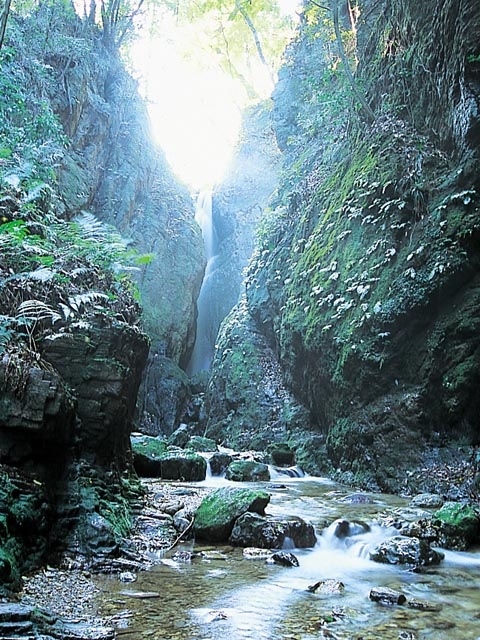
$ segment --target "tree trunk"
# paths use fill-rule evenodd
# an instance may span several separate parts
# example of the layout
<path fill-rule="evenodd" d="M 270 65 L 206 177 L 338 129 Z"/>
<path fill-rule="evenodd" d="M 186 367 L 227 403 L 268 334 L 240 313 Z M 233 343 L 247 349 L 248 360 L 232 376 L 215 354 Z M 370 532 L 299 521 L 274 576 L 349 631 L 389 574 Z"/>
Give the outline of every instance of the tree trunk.
<path fill-rule="evenodd" d="M 266 67 L 268 69 L 270 77 L 273 83 L 272 75 L 268 64 L 264 55 L 263 51 L 258 34 L 254 25 L 250 17 L 241 2 L 241 0 L 235 0 L 235 4 L 237 9 L 240 13 L 245 21 L 253 36 L 258 54 L 261 61 Z"/>
<path fill-rule="evenodd" d="M 0 16 L 0 51 L 2 47 L 4 42 L 7 23 L 8 18 L 11 4 L 11 0 L 4 0 L 4 6 L 2 12 Z"/>
<path fill-rule="evenodd" d="M 358 101 L 359 101 L 368 120 L 372 122 L 376 119 L 373 111 L 360 91 L 357 86 L 353 75 L 349 65 L 349 62 L 345 53 L 339 25 L 339 0 L 333 0 L 333 19 L 336 39 L 337 41 L 338 51 L 343 64 L 346 75 L 350 83 L 353 93 Z"/>

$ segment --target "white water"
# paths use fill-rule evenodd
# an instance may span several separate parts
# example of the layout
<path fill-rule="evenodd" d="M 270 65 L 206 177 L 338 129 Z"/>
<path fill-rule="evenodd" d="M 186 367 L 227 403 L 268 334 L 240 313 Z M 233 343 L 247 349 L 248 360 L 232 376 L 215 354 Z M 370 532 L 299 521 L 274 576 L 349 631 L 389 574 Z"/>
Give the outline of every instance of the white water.
<path fill-rule="evenodd" d="M 254 483 L 254 487 L 266 490 L 272 495 L 266 513 L 275 516 L 298 516 L 312 523 L 317 530 L 318 540 L 313 549 L 291 549 L 299 561 L 300 567 L 284 567 L 242 557 L 242 550 L 224 545 L 217 546 L 185 543 L 185 550 L 201 551 L 204 555 L 188 564 L 165 559 L 162 565 L 137 577 L 136 589 L 161 592 L 161 599 L 149 601 L 123 601 L 115 594 L 117 582 L 110 582 L 114 607 L 127 608 L 134 616 L 127 636 L 140 640 L 154 638 L 174 640 L 318 640 L 324 636 L 323 618 L 339 611 L 336 620 L 327 623 L 326 636 L 346 640 L 425 640 L 479 640 L 480 616 L 480 552 L 464 553 L 447 551 L 441 564 L 417 573 L 402 567 L 374 563 L 369 558 L 369 550 L 380 541 L 398 533 L 395 529 L 380 526 L 376 521 L 379 513 L 402 514 L 413 519 L 420 516 L 420 511 L 409 508 L 409 499 L 381 494 L 362 494 L 363 501 L 355 501 L 352 490 L 325 478 L 295 477 L 280 474 L 269 483 Z M 417 611 L 405 606 L 382 607 L 368 598 L 372 587 L 389 587 L 402 592 L 408 600 L 417 599 L 442 607 L 440 611 Z M 363 522 L 370 526 L 370 531 L 340 539 L 334 536 L 335 520 L 339 518 Z M 327 579 L 343 582 L 345 589 L 343 594 L 311 593 L 308 586 Z M 208 478 L 202 486 L 252 486 L 252 484 L 234 483 L 217 476 Z"/>

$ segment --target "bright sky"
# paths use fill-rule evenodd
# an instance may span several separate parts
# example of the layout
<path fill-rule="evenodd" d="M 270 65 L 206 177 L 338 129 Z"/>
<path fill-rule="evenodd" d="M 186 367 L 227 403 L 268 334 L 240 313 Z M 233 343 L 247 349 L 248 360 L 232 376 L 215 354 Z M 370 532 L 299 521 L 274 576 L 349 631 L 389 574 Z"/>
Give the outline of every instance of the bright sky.
<path fill-rule="evenodd" d="M 145 94 L 153 131 L 156 140 L 163 149 L 174 172 L 193 190 L 210 188 L 223 177 L 238 136 L 241 118 L 239 106 L 243 100 L 238 85 L 217 69 L 200 70 L 181 58 L 172 43 L 157 41 L 149 44 L 139 43 L 132 58 L 139 75 L 143 78 L 142 86 Z"/>
<path fill-rule="evenodd" d="M 160 36 L 151 39 L 146 35 L 138 40 L 132 52 L 131 60 L 137 76 L 141 79 L 141 86 L 147 102 L 155 139 L 165 152 L 170 165 L 177 176 L 193 191 L 210 188 L 221 180 L 227 169 L 238 137 L 241 121 L 241 108 L 244 104 L 243 88 L 218 68 L 202 69 L 179 56 L 178 38 L 185 37 L 173 24 L 167 28 L 168 38 Z M 285 13 L 293 13 L 298 6 L 300 0 L 279 0 Z M 268 96 L 271 86 L 265 86 L 264 94 Z"/>

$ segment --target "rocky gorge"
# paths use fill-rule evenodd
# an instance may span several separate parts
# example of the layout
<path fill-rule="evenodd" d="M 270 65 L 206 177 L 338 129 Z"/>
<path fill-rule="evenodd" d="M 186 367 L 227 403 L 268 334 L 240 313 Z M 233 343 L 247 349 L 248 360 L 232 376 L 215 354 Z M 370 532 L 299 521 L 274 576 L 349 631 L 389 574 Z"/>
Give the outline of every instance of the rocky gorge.
<path fill-rule="evenodd" d="M 215 300 L 211 307 L 211 331 L 218 332 L 211 370 L 187 375 L 196 335 L 197 301 L 207 262 L 191 194 L 173 175 L 161 151 L 152 143 L 145 106 L 117 51 L 91 17 L 80 18 L 69 4 L 41 3 L 29 13 L 12 13 L 1 56 L 0 143 L 0 528 L 1 636 L 11 638 L 113 638 L 121 626 L 95 618 L 93 573 L 102 572 L 122 582 L 160 563 L 161 554 L 185 544 L 175 562 L 193 566 L 212 545 L 251 549 L 254 556 L 295 571 L 295 555 L 318 551 L 327 538 L 353 545 L 378 527 L 391 533 L 369 549 L 372 561 L 429 573 L 441 560 L 441 550 L 473 551 L 480 542 L 478 397 L 479 359 L 478 233 L 479 31 L 480 14 L 473 0 L 426 2 L 422 12 L 413 1 L 305 4 L 295 39 L 287 49 L 272 98 L 245 113 L 242 136 L 227 179 L 212 191 L 212 215 L 216 246 Z M 303 473 L 352 485 L 358 493 L 344 488 L 314 516 L 275 506 Z M 340 499 L 375 501 L 371 492 L 402 495 L 401 508 L 378 515 L 359 505 L 345 516 Z M 86 621 L 73 621 L 71 594 L 52 609 L 53 592 L 63 580 L 69 593 L 84 588 Z M 337 31 L 342 30 L 354 76 L 350 79 L 342 64 Z M 400 603 L 382 587 L 370 599 Z M 192 536 L 207 547 L 202 556 L 188 546 Z M 329 590 L 319 577 L 308 593 Z M 323 495 L 324 488 L 314 482 L 308 491 Z M 325 624 L 343 617 L 331 611 Z M 209 484 L 210 474 L 227 487 Z"/>

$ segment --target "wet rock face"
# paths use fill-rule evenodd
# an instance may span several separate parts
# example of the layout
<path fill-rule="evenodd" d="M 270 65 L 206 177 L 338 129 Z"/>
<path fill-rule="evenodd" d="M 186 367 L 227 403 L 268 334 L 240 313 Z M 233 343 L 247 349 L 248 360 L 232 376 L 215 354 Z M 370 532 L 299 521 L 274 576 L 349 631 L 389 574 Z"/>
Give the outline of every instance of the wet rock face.
<path fill-rule="evenodd" d="M 479 64 L 465 65 L 465 59 L 473 60 L 472 27 L 478 27 L 479 16 L 472 3 L 445 2 L 431 23 L 412 0 L 394 2 L 390 13 L 383 5 L 366 0 L 361 7 L 378 15 L 379 21 L 358 19 L 357 32 L 358 75 L 369 103 L 377 110 L 373 123 L 359 122 L 351 141 L 345 130 L 352 125 L 350 106 L 333 115 L 310 102 L 312 80 L 322 86 L 329 68 L 321 47 L 325 26 L 311 9 L 309 25 L 288 51 L 288 61 L 274 95 L 276 132 L 288 170 L 262 231 L 246 277 L 247 314 L 231 316 L 223 326 L 207 400 L 210 405 L 209 428 L 239 439 L 250 431 L 251 416 L 243 408 L 245 397 L 257 413 L 256 425 L 275 422 L 265 409 L 259 380 L 248 383 L 260 368 L 254 354 L 264 354 L 262 339 L 272 348 L 280 363 L 282 382 L 306 408 L 308 419 L 324 442 L 309 440 L 308 450 L 324 450 L 310 465 L 337 472 L 341 480 L 390 491 L 450 493 L 434 480 L 448 471 L 451 440 L 477 443 L 479 349 L 478 308 L 480 302 L 478 236 L 479 183 L 478 178 L 478 83 L 472 81 Z M 425 52 L 429 81 L 424 83 L 425 71 L 404 55 L 406 49 Z M 435 43 L 447 39 L 449 45 L 437 56 Z M 391 35 L 391 49 L 384 49 L 386 32 Z M 241 380 L 237 370 L 243 366 L 247 382 Z M 472 489 L 464 482 L 459 490 L 468 493 Z M 295 423 L 289 435 L 301 432 Z M 405 82 L 390 82 L 397 77 L 408 78 Z"/>
<path fill-rule="evenodd" d="M 22 367 L 21 363 L 14 364 L 12 356 L 5 355 L 0 364 L 0 387 L 2 391 L 0 402 L 0 461 L 7 464 L 20 465 L 31 458 L 36 459 L 42 450 L 41 457 L 46 456 L 57 461 L 61 467 L 63 455 L 58 449 L 62 449 L 72 441 L 73 435 L 76 402 L 74 396 L 57 373 L 32 366 L 23 373 L 24 379 L 21 392 L 15 390 L 15 382 L 12 378 L 12 366 Z"/>
<path fill-rule="evenodd" d="M 170 436 L 178 426 L 191 393 L 189 381 L 184 371 L 171 359 L 154 352 L 150 356 L 144 371 L 138 404 L 138 417 L 140 422 L 139 427 L 143 433 L 153 436 L 161 435 Z"/>
<path fill-rule="evenodd" d="M 134 328 L 119 323 L 110 327 L 92 327 L 82 335 L 75 335 L 69 340 L 46 342 L 43 351 L 43 357 L 54 365 L 71 388 L 75 390 L 78 407 L 77 414 L 80 420 L 76 430 L 76 436 L 82 457 L 100 466 L 106 467 L 113 462 L 120 469 L 126 467 L 128 454 L 128 437 L 131 430 L 136 396 L 140 382 L 141 373 L 146 361 L 148 350 L 148 343 L 145 335 Z"/>

